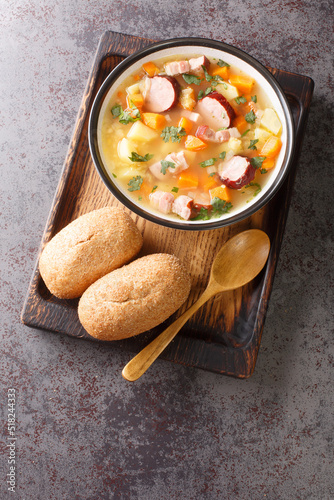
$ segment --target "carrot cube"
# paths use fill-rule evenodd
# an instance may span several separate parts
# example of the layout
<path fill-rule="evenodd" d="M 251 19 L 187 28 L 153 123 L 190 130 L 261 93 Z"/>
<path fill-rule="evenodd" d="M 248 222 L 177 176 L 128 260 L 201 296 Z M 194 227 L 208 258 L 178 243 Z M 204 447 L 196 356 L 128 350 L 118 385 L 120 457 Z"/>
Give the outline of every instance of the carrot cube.
<path fill-rule="evenodd" d="M 242 134 L 249 128 L 249 125 L 245 119 L 244 116 L 240 115 L 233 120 L 233 126 L 237 128 L 241 135 Z"/>
<path fill-rule="evenodd" d="M 142 67 L 149 77 L 152 77 L 159 73 L 159 68 L 152 62 L 147 62 L 142 65 Z"/>
<path fill-rule="evenodd" d="M 186 134 L 189 134 L 193 126 L 193 122 L 192 121 L 185 117 L 181 117 L 181 118 L 178 123 L 178 127 L 182 127 L 185 130 Z"/>
<path fill-rule="evenodd" d="M 215 197 L 221 198 L 219 199 L 229 202 L 231 201 L 231 196 L 229 190 L 225 185 L 220 185 L 222 186 L 219 186 L 210 190 L 210 196 L 212 201 Z"/>
<path fill-rule="evenodd" d="M 212 71 L 212 76 L 220 76 L 222 79 L 227 80 L 229 77 L 229 70 L 227 66 L 223 66 L 225 67 L 218 67 Z"/>
<path fill-rule="evenodd" d="M 253 87 L 255 82 L 255 80 L 249 77 L 241 75 L 230 75 L 229 80 L 231 84 L 232 85 L 236 87 L 241 93 L 251 93 Z"/>
<path fill-rule="evenodd" d="M 152 113 L 146 112 L 148 113 L 142 113 L 142 119 L 145 125 L 146 125 L 155 130 L 164 128 L 165 124 L 166 124 L 166 120 L 165 116 L 157 113 Z"/>
<path fill-rule="evenodd" d="M 281 148 L 282 144 L 281 140 L 277 137 L 272 135 L 267 139 L 262 148 L 260 152 L 261 156 L 265 156 L 267 158 L 273 158 L 277 156 Z"/>
<path fill-rule="evenodd" d="M 272 169 L 275 165 L 275 159 L 271 158 L 267 158 L 263 161 L 261 169 L 268 170 Z"/>
<path fill-rule="evenodd" d="M 186 138 L 185 144 L 185 148 L 190 151 L 199 151 L 203 150 L 208 147 L 208 145 L 200 139 L 192 135 L 188 135 Z"/>

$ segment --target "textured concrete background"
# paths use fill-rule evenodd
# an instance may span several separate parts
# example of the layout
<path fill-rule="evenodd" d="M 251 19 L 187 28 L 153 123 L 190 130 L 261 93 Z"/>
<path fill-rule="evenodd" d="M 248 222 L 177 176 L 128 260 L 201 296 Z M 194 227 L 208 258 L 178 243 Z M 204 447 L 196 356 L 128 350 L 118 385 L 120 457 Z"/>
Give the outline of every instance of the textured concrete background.
<path fill-rule="evenodd" d="M 303 499 L 328 500 L 334 498 L 333 473 L 333 182 L 333 31 L 333 3 L 329 0 L 233 0 L 134 1 L 100 0 L 2 0 L 0 21 L 1 245 L 1 355 L 0 359 L 2 443 L 0 498 L 41 499 L 131 499 L 135 500 L 204 499 Z M 22 326 L 19 317 L 44 228 L 100 35 L 107 29 L 157 39 L 187 35 L 217 38 L 246 50 L 265 64 L 309 76 L 315 80 L 315 91 L 282 249 L 255 373 L 248 381 L 237 380 L 160 361 L 156 362 L 148 375 L 132 386 L 119 375 L 130 354 Z M 8 457 L 7 388 L 16 388 L 16 495 L 7 492 Z"/>

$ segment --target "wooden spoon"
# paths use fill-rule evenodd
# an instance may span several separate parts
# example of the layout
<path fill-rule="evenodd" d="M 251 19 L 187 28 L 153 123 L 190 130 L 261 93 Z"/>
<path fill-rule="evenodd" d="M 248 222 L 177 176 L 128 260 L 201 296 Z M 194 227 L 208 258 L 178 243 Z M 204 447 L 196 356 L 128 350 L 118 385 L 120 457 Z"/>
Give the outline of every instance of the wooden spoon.
<path fill-rule="evenodd" d="M 208 286 L 198 300 L 182 315 L 132 359 L 124 368 L 121 375 L 128 381 L 136 381 L 151 365 L 172 340 L 190 317 L 208 300 L 215 295 L 224 291 L 233 290 L 242 286 L 249 282 L 257 276 L 265 265 L 269 254 L 270 246 L 270 241 L 266 233 L 260 230 L 255 229 L 251 229 L 238 234 L 233 237 L 225 243 L 216 256 L 212 265 Z"/>

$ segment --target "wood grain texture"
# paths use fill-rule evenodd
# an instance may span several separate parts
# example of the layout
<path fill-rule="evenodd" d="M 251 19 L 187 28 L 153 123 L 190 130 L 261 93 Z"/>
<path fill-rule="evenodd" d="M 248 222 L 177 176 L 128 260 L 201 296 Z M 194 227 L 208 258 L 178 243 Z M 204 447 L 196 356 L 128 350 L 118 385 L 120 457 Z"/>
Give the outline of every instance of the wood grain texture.
<path fill-rule="evenodd" d="M 140 255 L 158 252 L 174 253 L 187 265 L 192 277 L 192 290 L 187 301 L 179 311 L 163 324 L 153 330 L 129 339 L 108 344 L 112 349 L 117 347 L 133 352 L 138 352 L 180 315 L 196 300 L 206 287 L 213 258 L 222 244 L 233 235 L 250 228 L 262 229 L 269 235 L 271 242 L 271 251 L 265 268 L 253 282 L 241 289 L 214 297 L 193 316 L 163 353 L 161 357 L 175 362 L 241 378 L 247 378 L 253 373 L 260 344 L 264 323 L 289 207 L 301 145 L 313 90 L 313 81 L 309 78 L 275 69 L 270 70 L 286 92 L 293 113 L 296 129 L 296 147 L 293 165 L 281 189 L 267 205 L 245 220 L 227 228 L 205 231 L 183 231 L 158 226 L 139 217 L 126 209 L 130 214 L 143 234 L 144 244 Z M 43 237 L 40 250 L 61 229 L 80 215 L 104 206 L 121 206 L 105 186 L 94 167 L 90 155 L 88 143 L 88 127 L 89 113 L 98 88 L 111 70 L 128 55 L 150 44 L 150 40 L 107 31 L 101 38 L 77 119 L 73 135 Z M 37 260 L 20 319 L 27 325 L 94 341 L 81 326 L 77 314 L 77 300 L 57 300 L 47 290 L 38 272 Z"/>

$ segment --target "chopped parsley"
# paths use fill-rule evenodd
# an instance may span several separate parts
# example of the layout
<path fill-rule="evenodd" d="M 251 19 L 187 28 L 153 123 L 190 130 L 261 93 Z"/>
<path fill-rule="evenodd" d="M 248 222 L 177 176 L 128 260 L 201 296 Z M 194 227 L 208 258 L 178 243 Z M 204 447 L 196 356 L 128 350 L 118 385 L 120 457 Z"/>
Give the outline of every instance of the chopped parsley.
<path fill-rule="evenodd" d="M 251 129 L 247 129 L 241 136 L 241 138 L 245 136 L 250 130 Z"/>
<path fill-rule="evenodd" d="M 173 192 L 177 193 L 179 190 L 179 188 L 178 187 L 174 187 L 170 190 Z"/>
<path fill-rule="evenodd" d="M 197 99 L 199 100 L 203 97 L 204 93 L 203 89 L 202 91 L 201 89 L 198 93 Z"/>
<path fill-rule="evenodd" d="M 216 172 L 213 172 L 209 174 L 208 177 L 212 177 L 215 176 Z"/>
<path fill-rule="evenodd" d="M 161 172 L 165 175 L 167 171 L 168 167 L 173 168 L 175 168 L 175 163 L 169 161 L 163 160 L 161 160 Z"/>
<path fill-rule="evenodd" d="M 120 104 L 116 104 L 111 108 L 111 112 L 114 118 L 119 117 L 121 114 L 123 110 L 122 111 L 122 106 Z"/>
<path fill-rule="evenodd" d="M 186 135 L 186 131 L 183 127 L 179 127 L 171 126 L 170 127 L 166 127 L 162 130 L 161 137 L 163 138 L 164 142 L 169 142 L 170 138 L 172 142 L 180 142 L 182 137 Z"/>
<path fill-rule="evenodd" d="M 129 181 L 128 186 L 131 186 L 127 189 L 132 192 L 133 191 L 140 190 L 141 186 L 143 182 L 143 178 L 139 175 L 138 175 L 134 177 Z"/>
<path fill-rule="evenodd" d="M 215 161 L 216 163 L 217 158 L 213 158 L 209 159 L 200 163 L 200 166 L 203 168 L 208 167 L 214 165 Z"/>
<path fill-rule="evenodd" d="M 244 187 L 247 188 L 253 187 L 257 189 L 254 190 L 253 197 L 254 197 L 261 192 L 261 188 L 260 184 L 252 182 L 249 183 L 249 184 Z"/>
<path fill-rule="evenodd" d="M 139 155 L 139 154 L 135 152 L 131 152 L 131 156 L 128 158 L 133 162 L 146 162 L 153 158 L 154 155 L 148 153 L 144 155 L 146 156 Z"/>
<path fill-rule="evenodd" d="M 156 185 L 153 187 L 151 192 L 153 193 L 158 187 L 158 185 Z"/>
<path fill-rule="evenodd" d="M 261 168 L 260 171 L 261 174 L 265 174 L 269 171 L 267 169 L 263 168 Z"/>
<path fill-rule="evenodd" d="M 209 220 L 211 218 L 209 214 L 209 210 L 204 208 L 205 207 L 201 207 L 200 211 L 198 213 L 192 220 Z"/>
<path fill-rule="evenodd" d="M 253 150 L 257 150 L 256 144 L 260 141 L 257 139 L 253 139 L 255 140 L 250 140 L 250 145 L 249 143 L 248 149 Z"/>
<path fill-rule="evenodd" d="M 245 119 L 248 123 L 253 124 L 255 123 L 256 117 L 256 116 L 253 110 L 250 111 L 250 112 L 245 115 Z"/>
<path fill-rule="evenodd" d="M 123 124 L 128 124 L 140 120 L 141 117 L 139 109 L 135 106 L 131 109 L 131 114 L 129 111 L 123 110 L 122 106 L 120 104 L 116 104 L 111 108 L 111 112 L 114 118 L 119 118 L 119 122 Z"/>
<path fill-rule="evenodd" d="M 116 178 L 117 178 L 117 175 L 114 173 L 112 173 L 113 177 Z"/>
<path fill-rule="evenodd" d="M 183 78 L 187 84 L 191 84 L 200 85 L 202 80 L 198 77 L 195 75 L 193 75 L 185 73 L 185 74 L 182 75 Z"/>
<path fill-rule="evenodd" d="M 142 196 L 139 196 L 138 199 L 138 201 L 141 201 L 142 200 Z"/>
<path fill-rule="evenodd" d="M 244 96 L 240 96 L 234 99 L 235 101 L 238 105 L 242 103 L 246 103 L 247 101 L 247 100 Z"/>
<path fill-rule="evenodd" d="M 267 158 L 264 156 L 260 156 L 256 157 L 250 158 L 250 162 L 253 167 L 257 169 L 261 168 L 263 161 Z"/>
<path fill-rule="evenodd" d="M 232 207 L 231 203 L 221 199 L 217 197 L 214 197 L 211 204 L 212 204 L 213 209 L 212 214 L 212 216 L 217 217 L 228 212 Z"/>
<path fill-rule="evenodd" d="M 253 95 L 255 96 L 251 96 L 251 101 L 255 103 L 257 103 L 257 95 Z"/>
<path fill-rule="evenodd" d="M 220 59 L 219 59 L 218 63 L 217 63 L 219 67 L 230 67 L 230 65 L 226 62 Z"/>
<path fill-rule="evenodd" d="M 207 209 L 202 207 L 196 217 L 191 220 L 208 220 L 212 218 L 217 218 L 224 214 L 229 212 L 233 205 L 231 203 L 221 199 L 217 197 L 214 197 L 211 203 L 212 209 Z"/>
<path fill-rule="evenodd" d="M 226 151 L 224 151 L 220 153 L 219 156 L 220 159 L 224 160 L 226 156 Z"/>
<path fill-rule="evenodd" d="M 205 66 L 203 65 L 202 64 L 202 69 L 203 69 L 206 81 L 210 82 L 212 80 L 216 80 L 216 78 L 212 76 L 210 76 Z"/>

